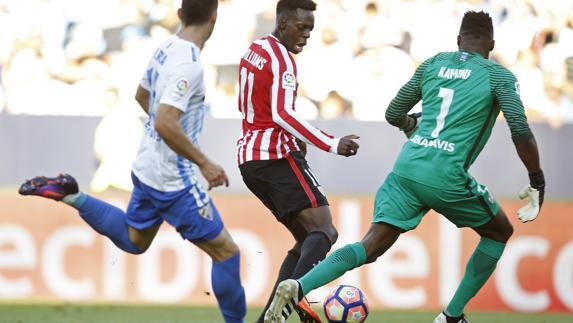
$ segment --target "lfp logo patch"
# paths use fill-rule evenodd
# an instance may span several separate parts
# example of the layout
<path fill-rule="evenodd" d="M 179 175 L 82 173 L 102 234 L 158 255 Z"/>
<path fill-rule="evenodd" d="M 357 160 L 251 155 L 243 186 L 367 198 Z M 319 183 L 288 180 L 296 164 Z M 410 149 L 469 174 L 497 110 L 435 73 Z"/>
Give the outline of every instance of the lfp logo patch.
<path fill-rule="evenodd" d="M 289 71 L 285 71 L 282 76 L 282 85 L 283 89 L 288 90 L 296 90 L 296 79 L 293 73 Z"/>
<path fill-rule="evenodd" d="M 182 78 L 177 81 L 175 87 L 177 95 L 178 94 L 181 96 L 183 96 L 187 91 L 189 87 L 189 81 L 184 78 Z"/>

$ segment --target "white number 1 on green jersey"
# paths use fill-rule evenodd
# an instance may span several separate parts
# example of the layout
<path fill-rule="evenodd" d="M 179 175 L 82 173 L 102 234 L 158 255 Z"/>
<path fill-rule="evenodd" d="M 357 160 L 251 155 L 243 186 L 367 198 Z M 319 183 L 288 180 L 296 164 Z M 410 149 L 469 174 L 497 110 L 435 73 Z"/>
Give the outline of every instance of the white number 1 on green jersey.
<path fill-rule="evenodd" d="M 447 88 L 440 88 L 438 95 L 442 100 L 441 109 L 440 107 L 440 112 L 436 119 L 436 127 L 431 134 L 432 138 L 437 138 L 444 127 L 445 122 L 445 118 L 449 111 L 450 106 L 452 102 L 454 94 L 454 90 Z"/>

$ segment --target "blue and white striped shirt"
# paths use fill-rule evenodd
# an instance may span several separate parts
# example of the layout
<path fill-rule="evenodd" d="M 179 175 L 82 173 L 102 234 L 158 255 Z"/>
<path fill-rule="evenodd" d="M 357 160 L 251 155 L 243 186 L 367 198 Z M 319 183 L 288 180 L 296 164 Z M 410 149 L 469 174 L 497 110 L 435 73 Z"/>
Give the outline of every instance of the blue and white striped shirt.
<path fill-rule="evenodd" d="M 142 183 L 163 192 L 177 191 L 197 183 L 196 175 L 197 167 L 190 161 L 174 152 L 161 138 L 154 128 L 155 117 L 159 108 L 160 104 L 166 104 L 183 111 L 180 121 L 181 127 L 191 141 L 196 145 L 202 128 L 205 111 L 204 99 L 205 95 L 205 85 L 203 77 L 203 67 L 199 59 L 200 50 L 195 44 L 174 36 L 159 47 L 151 59 L 141 81 L 140 85 L 150 93 L 150 99 L 148 112 L 149 118 L 145 125 L 145 134 L 141 142 L 138 154 L 133 164 L 133 171 Z"/>

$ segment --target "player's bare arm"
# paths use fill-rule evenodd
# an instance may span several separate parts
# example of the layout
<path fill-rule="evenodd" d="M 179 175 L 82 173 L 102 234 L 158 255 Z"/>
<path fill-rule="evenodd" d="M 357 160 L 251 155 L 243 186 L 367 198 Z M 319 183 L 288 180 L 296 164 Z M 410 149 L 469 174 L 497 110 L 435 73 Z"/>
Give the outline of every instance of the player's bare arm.
<path fill-rule="evenodd" d="M 141 107 L 145 112 L 147 114 L 148 114 L 149 100 L 149 92 L 140 85 L 139 85 L 136 91 L 135 98 L 135 99 Z"/>
<path fill-rule="evenodd" d="M 543 172 L 540 166 L 539 155 L 537 145 L 535 138 L 532 136 L 527 139 L 515 144 L 516 149 L 519 156 L 528 171 L 530 183 L 520 191 L 518 196 L 522 199 L 528 198 L 529 202 L 527 205 L 518 210 L 518 218 L 523 222 L 529 222 L 535 220 L 539 213 L 544 200 L 545 180 Z"/>
<path fill-rule="evenodd" d="M 228 178 L 222 167 L 212 162 L 191 142 L 185 134 L 179 123 L 182 111 L 174 107 L 165 104 L 161 104 L 158 111 L 155 121 L 155 129 L 168 146 L 179 155 L 190 160 L 198 166 L 209 185 L 208 189 L 223 185 L 228 186 Z"/>
<path fill-rule="evenodd" d="M 515 144 L 516 149 L 519 156 L 521 160 L 525 166 L 530 176 L 537 174 L 542 173 L 542 170 L 540 166 L 539 154 L 537 145 L 536 141 L 534 137 L 531 137 L 521 142 Z M 538 177 L 536 183 L 531 183 L 533 188 L 544 188 L 544 183 L 539 183 Z M 540 205 L 543 200 L 543 196 L 540 196 Z"/>

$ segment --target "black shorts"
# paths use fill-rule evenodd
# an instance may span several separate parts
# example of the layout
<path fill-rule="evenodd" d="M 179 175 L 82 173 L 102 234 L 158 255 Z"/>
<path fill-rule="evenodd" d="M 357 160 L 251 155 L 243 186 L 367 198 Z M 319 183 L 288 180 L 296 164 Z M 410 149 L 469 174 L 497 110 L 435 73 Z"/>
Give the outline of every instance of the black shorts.
<path fill-rule="evenodd" d="M 316 178 L 310 169 L 306 160 L 301 152 L 297 151 L 288 154 L 286 158 L 275 160 L 258 160 L 245 162 L 239 167 L 244 181 L 247 186 L 272 212 L 279 221 L 283 222 L 287 222 L 290 217 L 305 209 L 318 207 L 328 205 L 327 199 L 323 192 L 323 190 Z"/>

